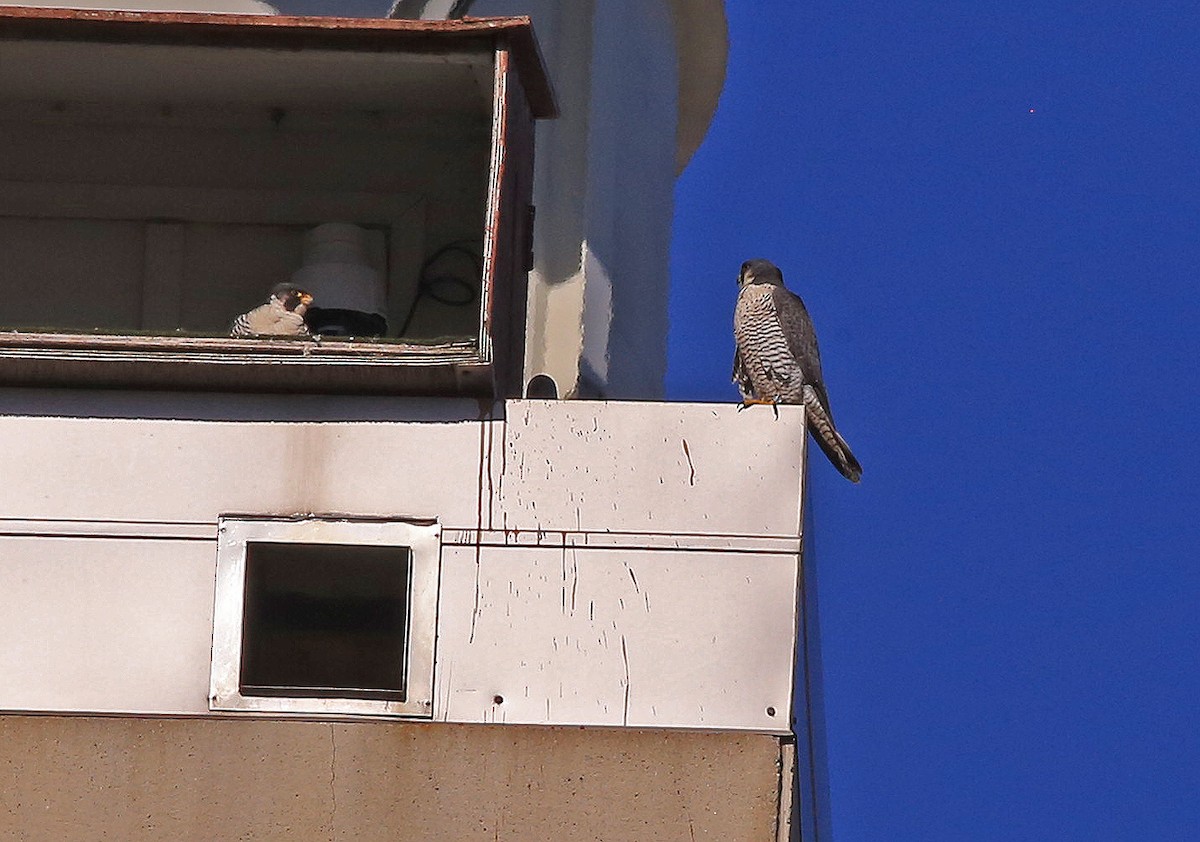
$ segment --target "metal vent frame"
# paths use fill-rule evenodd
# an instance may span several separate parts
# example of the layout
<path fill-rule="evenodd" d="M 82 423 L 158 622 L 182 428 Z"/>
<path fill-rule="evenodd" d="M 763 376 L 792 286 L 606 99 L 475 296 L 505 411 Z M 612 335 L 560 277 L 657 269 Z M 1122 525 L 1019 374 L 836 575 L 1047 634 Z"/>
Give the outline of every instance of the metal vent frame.
<path fill-rule="evenodd" d="M 209 708 L 213 711 L 282 714 L 433 718 L 433 687 L 442 527 L 434 520 L 389 520 L 310 516 L 280 517 L 226 515 L 219 518 Z M 403 547 L 412 551 L 408 601 L 408 637 L 404 669 L 406 690 L 405 701 L 340 697 L 247 696 L 241 692 L 241 680 L 247 544 L 254 542 L 383 546 Z"/>

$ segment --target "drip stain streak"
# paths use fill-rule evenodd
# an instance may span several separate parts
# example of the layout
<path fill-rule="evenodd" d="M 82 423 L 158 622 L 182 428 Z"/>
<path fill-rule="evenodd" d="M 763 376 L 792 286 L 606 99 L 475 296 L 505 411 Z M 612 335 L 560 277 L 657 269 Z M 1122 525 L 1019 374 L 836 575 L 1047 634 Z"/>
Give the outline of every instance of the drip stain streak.
<path fill-rule="evenodd" d="M 690 470 L 689 485 L 695 486 L 696 471 L 690 455 L 690 450 L 686 439 L 681 439 L 682 444 L 682 448 Z"/>

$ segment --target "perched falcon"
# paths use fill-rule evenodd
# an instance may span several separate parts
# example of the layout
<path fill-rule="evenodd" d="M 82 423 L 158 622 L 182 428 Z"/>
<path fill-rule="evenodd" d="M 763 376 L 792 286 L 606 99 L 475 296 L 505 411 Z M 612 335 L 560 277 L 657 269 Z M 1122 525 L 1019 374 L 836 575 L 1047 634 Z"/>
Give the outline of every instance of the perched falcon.
<path fill-rule="evenodd" d="M 272 288 L 267 302 L 237 317 L 232 324 L 230 333 L 231 337 L 264 336 L 305 336 L 310 333 L 303 317 L 313 298 L 310 294 L 287 283 L 281 283 Z"/>
<path fill-rule="evenodd" d="M 809 429 L 817 443 L 836 468 L 855 484 L 860 480 L 862 469 L 846 442 L 835 428 L 823 379 L 816 336 L 811 320 L 801 299 L 785 287 L 781 270 L 768 260 L 756 259 L 742 264 L 734 318 L 735 353 L 733 376 L 746 404 L 804 404 Z"/>

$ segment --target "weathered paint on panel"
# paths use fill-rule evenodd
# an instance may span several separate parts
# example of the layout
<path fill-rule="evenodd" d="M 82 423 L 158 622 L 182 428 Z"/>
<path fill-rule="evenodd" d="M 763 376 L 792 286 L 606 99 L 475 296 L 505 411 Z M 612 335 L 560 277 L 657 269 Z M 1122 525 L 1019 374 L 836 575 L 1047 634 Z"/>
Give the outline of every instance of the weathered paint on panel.
<path fill-rule="evenodd" d="M 165 521 L 213 523 L 222 513 L 289 514 L 309 512 L 344 512 L 367 516 L 400 514 L 437 517 L 444 522 L 474 523 L 479 465 L 479 425 L 460 423 L 272 423 L 12 418 L 0 418 L 4 439 L 14 445 L 0 456 L 6 476 L 23 476 L 23 483 L 0 486 L 0 512 L 11 517 L 56 518 L 160 522 Z"/>
<path fill-rule="evenodd" d="M 658 535 L 800 536 L 800 484 L 804 421 L 801 407 L 781 407 L 777 418 L 764 406 L 740 412 L 732 404 L 681 404 L 526 400 L 505 403 L 506 420 L 476 421 L 469 416 L 431 413 L 418 403 L 382 403 L 371 421 L 267 422 L 24 416 L 0 416 L 0 472 L 23 480 L 0 486 L 0 517 L 21 519 L 212 523 L 223 513 L 291 514 L 312 512 L 437 518 L 445 529 L 643 533 Z M 280 404 L 280 413 L 310 406 L 314 413 L 338 408 L 334 399 Z M 221 406 L 242 406 L 228 397 L 213 397 L 213 414 L 220 418 Z M 270 417 L 270 404 L 259 404 L 258 417 Z M 97 394 L 95 414 L 103 414 L 105 399 Z"/>
<path fill-rule="evenodd" d="M 777 419 L 767 406 L 740 412 L 733 404 L 678 404 L 649 402 L 523 401 L 507 405 L 503 460 L 491 460 L 498 505 L 487 510 L 485 527 L 509 530 L 632 531 L 656 534 L 711 534 L 796 537 L 800 535 L 800 484 L 805 428 L 802 407 L 781 407 Z"/>
<path fill-rule="evenodd" d="M 50 711 L 67 709 L 101 711 L 121 710 L 156 714 L 205 709 L 212 622 L 215 541 L 143 541 L 64 538 L 3 538 L 0 547 L 0 710 Z"/>
<path fill-rule="evenodd" d="M 798 407 L 738 413 L 733 406 L 520 401 L 507 404 L 507 420 L 491 421 L 409 411 L 407 421 L 253 422 L 1 416 L 0 471 L 23 480 L 0 487 L 0 577 L 9 610 L 0 613 L 0 660 L 9 679 L 0 688 L 0 710 L 207 715 L 217 516 L 315 513 L 435 518 L 444 529 L 433 717 L 446 721 L 788 730 L 796 621 L 803 416 Z"/>
<path fill-rule="evenodd" d="M 796 554 L 576 548 L 443 547 L 432 716 L 448 722 L 596 725 L 746 730 L 786 733 L 790 727 L 797 562 Z M 121 538 L 0 538 L 0 589 L 7 607 L 0 619 L 0 710 L 90 713 L 208 715 L 216 542 Z"/>
<path fill-rule="evenodd" d="M 423 724 L 117 719 L 0 716 L 0 827 L 20 838 L 86 842 L 95 840 L 228 839 L 285 840 L 295 839 L 420 840 L 456 842 L 601 839 L 607 841 L 775 840 L 778 818 L 781 742 L 773 736 L 599 729 L 493 728 Z"/>
<path fill-rule="evenodd" d="M 435 718 L 464 722 L 547 723 L 738 729 L 787 733 L 790 729 L 797 555 L 535 548 L 484 549 L 477 558 L 470 548 L 444 548 Z"/>

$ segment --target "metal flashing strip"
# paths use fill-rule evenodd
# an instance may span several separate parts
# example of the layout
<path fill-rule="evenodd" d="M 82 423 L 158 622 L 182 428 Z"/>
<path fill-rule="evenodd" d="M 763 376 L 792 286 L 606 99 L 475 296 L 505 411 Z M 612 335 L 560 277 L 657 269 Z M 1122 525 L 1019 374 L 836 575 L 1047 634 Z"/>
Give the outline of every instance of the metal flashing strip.
<path fill-rule="evenodd" d="M 112 521 L 56 519 L 30 519 L 0 518 L 0 537 L 44 537 L 109 539 L 196 540 L 215 541 L 217 537 L 217 522 L 170 522 Z"/>
<path fill-rule="evenodd" d="M 757 553 L 794 554 L 799 552 L 800 536 L 770 536 L 703 534 L 565 531 L 553 530 L 497 530 L 443 527 L 443 544 L 452 546 L 485 547 L 592 548 L 596 549 L 749 552 Z M 0 518 L 0 537 L 33 537 L 215 541 L 217 537 L 217 522 L 178 522 Z M 347 515 L 334 515 L 349 520 L 363 519 Z M 270 519 L 272 515 L 256 514 L 258 518 Z M 366 520 L 388 520 L 388 518 L 371 517 Z M 309 513 L 289 517 L 312 517 Z"/>
<path fill-rule="evenodd" d="M 212 711 L 319 714 L 336 713 L 430 718 L 433 714 L 434 665 L 440 562 L 440 527 L 434 522 L 327 519 L 246 518 L 222 516 L 219 527 L 209 704 Z M 279 635 L 280 627 L 253 632 L 252 545 L 274 544 L 327 548 L 319 569 L 330 570 L 329 549 L 356 547 L 389 554 L 386 564 L 403 575 L 402 595 L 392 595 L 392 609 L 403 612 L 403 664 L 386 670 L 402 669 L 401 684 L 308 683 L 299 688 L 296 681 L 250 680 L 255 637 Z M 293 660 L 282 673 L 269 669 L 259 675 L 330 678 L 330 658 L 315 654 L 309 639 L 307 648 L 284 648 Z M 302 595 L 305 572 L 286 581 Z M 286 564 L 280 569 L 297 570 L 295 559 L 285 554 Z M 312 635 L 314 627 L 304 626 L 300 635 Z M 277 655 L 277 646 L 258 651 Z M 377 670 L 366 677 L 383 680 Z M 333 668 L 334 682 L 344 674 Z M 361 670 L 353 674 L 357 680 L 364 677 Z M 341 637 L 342 647 L 351 638 Z"/>
<path fill-rule="evenodd" d="M 464 529 L 445 527 L 443 533 L 443 543 L 447 545 L 497 547 L 587 548 L 625 550 L 682 550 L 795 554 L 799 552 L 800 536 L 780 536 L 592 531 Z"/>

